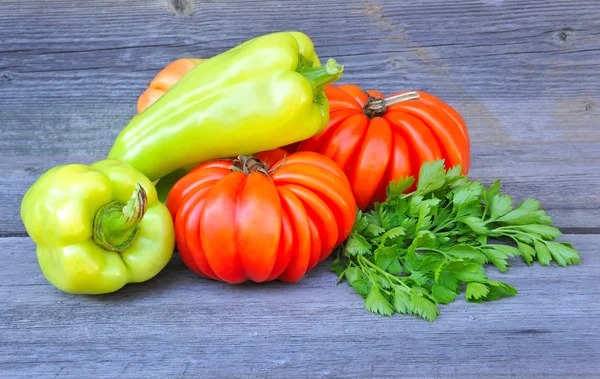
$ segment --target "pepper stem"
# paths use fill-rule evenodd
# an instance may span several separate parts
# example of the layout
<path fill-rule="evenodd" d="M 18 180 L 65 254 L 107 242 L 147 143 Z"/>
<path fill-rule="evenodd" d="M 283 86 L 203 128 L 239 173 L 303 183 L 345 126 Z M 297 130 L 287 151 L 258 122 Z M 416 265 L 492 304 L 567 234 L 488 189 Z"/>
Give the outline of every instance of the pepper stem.
<path fill-rule="evenodd" d="M 139 224 L 145 215 L 147 208 L 147 194 L 141 185 L 137 183 L 131 198 L 126 203 L 122 201 L 114 201 L 107 204 L 100 208 L 97 212 L 94 219 L 92 238 L 94 242 L 106 250 L 118 252 L 124 251 L 131 245 L 139 230 Z"/>
<path fill-rule="evenodd" d="M 315 93 L 326 85 L 334 82 L 341 78 L 343 71 L 343 66 L 339 65 L 334 59 L 329 59 L 325 65 L 317 67 L 302 67 L 299 71 L 310 83 Z"/>

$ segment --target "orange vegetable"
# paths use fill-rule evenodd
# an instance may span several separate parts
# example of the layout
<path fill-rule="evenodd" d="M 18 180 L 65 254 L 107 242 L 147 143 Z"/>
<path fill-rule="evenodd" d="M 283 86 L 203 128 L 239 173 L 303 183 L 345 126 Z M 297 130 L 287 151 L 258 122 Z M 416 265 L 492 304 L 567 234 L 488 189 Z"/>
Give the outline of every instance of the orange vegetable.
<path fill-rule="evenodd" d="M 462 173 L 467 174 L 470 162 L 470 150 L 468 133 L 465 123 L 457 111 L 434 96 L 424 92 L 412 92 L 394 95 L 387 99 L 377 91 L 364 92 L 360 87 L 353 85 L 325 86 L 330 105 L 330 120 L 326 129 L 319 134 L 300 143 L 296 150 L 319 152 L 333 159 L 347 175 L 358 206 L 362 209 L 368 208 L 376 201 L 385 201 L 385 190 L 390 181 L 412 175 L 418 180 L 419 168 L 425 162 L 444 158 L 447 168 L 462 164 Z"/>
<path fill-rule="evenodd" d="M 254 157 L 240 157 L 235 160 L 217 160 L 200 164 L 177 182 L 169 193 L 166 204 L 174 219 L 177 244 L 182 259 L 189 268 L 201 276 L 232 283 L 240 283 L 248 280 L 260 282 L 278 279 L 287 282 L 299 281 L 314 266 L 328 257 L 334 248 L 350 234 L 356 215 L 356 205 L 347 178 L 339 167 L 329 158 L 313 152 L 298 152 L 283 158 L 285 151 L 278 149 L 258 154 Z"/>
<path fill-rule="evenodd" d="M 146 90 L 140 96 L 137 103 L 137 110 L 139 114 L 151 105 L 166 92 L 171 88 L 189 71 L 204 60 L 199 58 L 181 58 L 170 63 L 161 70 L 153 79 Z"/>

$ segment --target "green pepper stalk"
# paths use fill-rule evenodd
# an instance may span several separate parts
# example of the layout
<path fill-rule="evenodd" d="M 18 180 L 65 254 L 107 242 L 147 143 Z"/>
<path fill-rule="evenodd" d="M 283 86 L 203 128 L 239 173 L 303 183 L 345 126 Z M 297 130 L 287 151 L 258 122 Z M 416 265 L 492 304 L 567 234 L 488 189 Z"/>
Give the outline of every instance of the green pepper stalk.
<path fill-rule="evenodd" d="M 121 252 L 128 248 L 131 244 L 139 231 L 139 224 L 144 216 L 147 209 L 147 196 L 145 191 L 141 185 L 137 183 L 131 199 L 126 203 L 117 200 L 109 203 L 100 208 L 96 213 L 94 220 L 93 232 L 92 237 L 95 243 L 110 251 Z"/>
<path fill-rule="evenodd" d="M 343 66 L 341 66 L 333 59 L 329 59 L 326 64 L 327 65 L 316 67 L 309 67 L 298 69 L 297 71 L 302 74 L 311 85 L 315 93 L 317 93 L 326 85 L 334 82 L 341 78 L 343 71 Z"/>

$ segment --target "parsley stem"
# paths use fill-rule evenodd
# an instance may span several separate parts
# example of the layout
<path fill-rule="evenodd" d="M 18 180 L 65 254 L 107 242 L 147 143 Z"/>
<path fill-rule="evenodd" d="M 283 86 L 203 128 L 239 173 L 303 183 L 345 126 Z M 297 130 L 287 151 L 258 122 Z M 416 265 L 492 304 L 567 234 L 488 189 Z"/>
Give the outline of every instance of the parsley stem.
<path fill-rule="evenodd" d="M 489 205 L 487 201 L 485 201 L 484 209 L 483 214 L 481 218 L 482 222 L 484 220 L 487 214 L 489 207 Z M 487 221 L 491 221 L 494 219 L 491 219 Z"/>
<path fill-rule="evenodd" d="M 401 284 L 408 289 L 410 289 L 410 287 L 404 283 L 402 279 L 385 271 L 373 263 L 369 260 L 361 256 L 359 256 L 359 263 L 361 259 L 362 260 L 363 260 L 376 271 L 377 271 L 389 279 L 390 278 L 397 282 Z M 365 267 L 362 264 L 361 265 L 361 267 Z"/>
<path fill-rule="evenodd" d="M 358 256 L 357 260 L 360 267 L 363 272 L 368 276 L 371 281 L 373 286 L 381 287 L 380 286 L 379 282 L 373 275 L 372 270 L 370 270 L 366 267 L 364 266 L 362 261 L 364 260 L 364 262 L 370 263 L 370 261 L 362 256 Z"/>
<path fill-rule="evenodd" d="M 446 253 L 440 250 L 433 248 L 423 247 L 421 248 L 417 248 L 414 250 L 423 250 L 435 252 L 440 254 L 444 256 L 447 262 L 448 258 L 448 257 Z"/>
<path fill-rule="evenodd" d="M 512 226 L 501 226 L 503 227 L 498 227 L 492 230 L 493 231 L 508 230 L 516 232 L 518 232 L 519 231 Z"/>
<path fill-rule="evenodd" d="M 447 227 L 456 222 L 456 220 L 455 219 L 451 219 L 451 220 L 442 224 L 437 227 L 432 231 L 434 234 Z"/>
<path fill-rule="evenodd" d="M 527 234 L 530 238 L 535 239 L 541 242 L 545 242 L 545 239 L 535 235 L 526 233 L 522 230 L 517 229 L 511 226 L 506 226 L 502 227 L 499 227 L 492 230 L 492 232 L 495 232 L 502 236 L 508 237 L 513 239 L 517 241 L 514 236 L 514 234 Z"/>
<path fill-rule="evenodd" d="M 449 219 L 451 220 L 445 222 L 434 229 L 432 232 L 435 233 L 441 230 L 455 222 L 456 222 L 456 215 L 452 218 L 449 218 L 453 215 L 453 212 L 451 212 L 446 216 L 446 220 Z M 449 207 L 449 206 L 453 206 L 453 203 L 449 202 L 443 207 L 438 212 L 438 214 Z"/>

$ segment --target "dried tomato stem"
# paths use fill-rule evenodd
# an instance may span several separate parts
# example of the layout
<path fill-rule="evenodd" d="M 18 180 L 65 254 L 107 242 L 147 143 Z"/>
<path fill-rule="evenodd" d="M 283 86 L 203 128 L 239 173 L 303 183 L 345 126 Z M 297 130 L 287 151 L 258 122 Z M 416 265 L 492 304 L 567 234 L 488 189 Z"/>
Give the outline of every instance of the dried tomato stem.
<path fill-rule="evenodd" d="M 233 165 L 228 168 L 232 171 L 242 172 L 248 175 L 254 172 L 260 172 L 268 176 L 269 176 L 269 171 L 267 171 L 267 164 L 252 156 L 239 156 L 233 161 Z"/>
<path fill-rule="evenodd" d="M 384 114 L 388 106 L 404 101 L 419 99 L 418 93 L 414 91 L 410 91 L 405 93 L 399 94 L 389 97 L 382 99 L 369 96 L 368 100 L 363 109 L 366 115 L 370 118 L 380 116 Z"/>
<path fill-rule="evenodd" d="M 266 172 L 270 173 L 274 172 L 282 167 L 285 163 L 287 156 L 288 155 L 284 155 L 281 161 L 277 166 L 270 169 Z"/>

